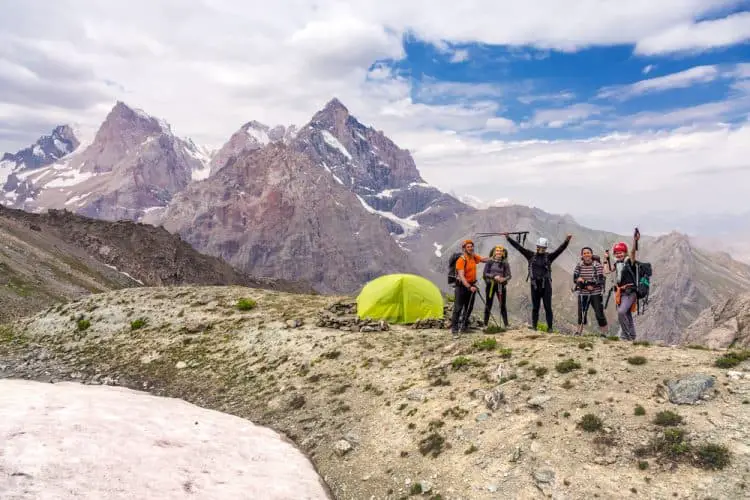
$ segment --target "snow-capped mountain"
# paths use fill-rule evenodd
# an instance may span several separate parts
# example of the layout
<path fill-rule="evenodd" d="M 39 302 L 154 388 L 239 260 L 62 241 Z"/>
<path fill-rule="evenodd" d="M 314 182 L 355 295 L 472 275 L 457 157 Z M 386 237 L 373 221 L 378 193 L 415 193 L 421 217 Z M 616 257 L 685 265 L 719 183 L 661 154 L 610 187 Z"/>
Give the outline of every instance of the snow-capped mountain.
<path fill-rule="evenodd" d="M 234 133 L 223 147 L 218 150 L 211 160 L 210 165 L 210 173 L 212 174 L 225 166 L 231 158 L 235 158 L 244 151 L 250 151 L 261 148 L 271 143 L 279 142 L 288 143 L 295 137 L 297 130 L 294 125 L 287 127 L 282 125 L 278 125 L 273 128 L 254 120 L 243 125 L 238 131 Z"/>
<path fill-rule="evenodd" d="M 354 192 L 364 209 L 382 217 L 392 233 L 401 237 L 411 235 L 420 229 L 421 225 L 433 226 L 471 208 L 427 183 L 421 176 L 409 151 L 400 148 L 381 132 L 360 123 L 339 100 L 334 98 L 301 129 L 292 143 L 294 147 L 313 159 L 313 163 L 332 175 L 335 181 Z"/>
<path fill-rule="evenodd" d="M 90 145 L 84 148 L 79 148 L 45 167 L 25 170 L 10 176 L 4 187 L 6 203 L 14 207 L 34 211 L 52 208 L 64 208 L 83 215 L 110 220 L 123 219 L 138 220 L 149 211 L 163 209 L 174 194 L 182 190 L 191 180 L 207 178 L 210 168 L 210 158 L 207 152 L 190 141 L 175 137 L 168 123 L 118 101 L 98 130 Z"/>
<path fill-rule="evenodd" d="M 0 203 L 11 204 L 15 202 L 19 192 L 26 193 L 33 189 L 25 185 L 19 177 L 22 172 L 29 172 L 50 165 L 76 150 L 81 143 L 70 125 L 62 125 L 55 128 L 50 135 L 45 135 L 41 137 L 33 144 L 15 153 L 5 153 L 0 160 Z"/>
<path fill-rule="evenodd" d="M 472 195 L 459 195 L 452 191 L 449 193 L 463 203 L 479 210 L 495 207 L 500 207 L 509 206 L 513 204 L 509 198 L 500 198 L 490 201 L 486 201 Z"/>

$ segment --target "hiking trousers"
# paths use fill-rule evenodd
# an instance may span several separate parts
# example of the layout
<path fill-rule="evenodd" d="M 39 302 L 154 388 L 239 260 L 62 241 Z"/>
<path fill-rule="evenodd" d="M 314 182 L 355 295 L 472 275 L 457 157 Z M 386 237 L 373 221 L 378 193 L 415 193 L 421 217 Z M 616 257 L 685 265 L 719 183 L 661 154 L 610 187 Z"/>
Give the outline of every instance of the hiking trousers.
<path fill-rule="evenodd" d="M 531 284 L 532 318 L 532 328 L 536 329 L 539 318 L 540 305 L 543 301 L 545 311 L 547 327 L 549 331 L 552 331 L 553 322 L 552 299 L 552 290 L 551 281 L 547 280 L 539 280 Z"/>
<path fill-rule="evenodd" d="M 579 294 L 578 299 L 578 325 L 587 324 L 587 310 L 591 307 L 594 311 L 598 324 L 602 328 L 607 326 L 607 320 L 604 312 L 603 303 L 603 295 L 599 292 L 598 294 L 584 295 Z"/>
<path fill-rule="evenodd" d="M 484 322 L 485 326 L 488 324 L 495 295 L 497 296 L 503 322 L 505 327 L 508 327 L 508 322 L 506 298 L 507 297 L 506 290 L 506 286 L 493 281 L 486 281 L 486 288 L 485 292 L 486 302 L 484 314 Z"/>
<path fill-rule="evenodd" d="M 459 330 L 464 331 L 468 329 L 469 321 L 473 308 L 475 298 L 475 294 L 471 292 L 469 288 L 467 288 L 460 283 L 458 283 L 455 288 L 453 311 L 451 325 L 452 333 L 457 333 Z"/>
<path fill-rule="evenodd" d="M 634 341 L 636 338 L 636 333 L 633 315 L 631 309 L 638 296 L 634 293 L 628 294 L 624 293 L 621 296 L 621 301 L 617 308 L 618 318 L 621 329 L 621 337 L 623 340 Z"/>

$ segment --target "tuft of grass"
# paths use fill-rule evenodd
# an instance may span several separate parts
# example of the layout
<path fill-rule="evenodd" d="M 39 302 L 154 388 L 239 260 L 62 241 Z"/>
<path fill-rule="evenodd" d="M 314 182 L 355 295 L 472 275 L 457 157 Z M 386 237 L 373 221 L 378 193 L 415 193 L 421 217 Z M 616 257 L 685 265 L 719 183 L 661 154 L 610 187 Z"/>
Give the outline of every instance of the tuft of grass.
<path fill-rule="evenodd" d="M 454 370 L 458 370 L 462 369 L 467 368 L 473 364 L 471 358 L 464 356 L 458 356 L 452 360 L 451 365 Z"/>
<path fill-rule="evenodd" d="M 411 486 L 410 491 L 410 495 L 419 495 L 423 493 L 422 487 L 420 483 L 413 483 Z"/>
<path fill-rule="evenodd" d="M 689 349 L 702 350 L 711 350 L 707 347 L 702 345 L 696 344 L 690 344 L 685 347 Z"/>
<path fill-rule="evenodd" d="M 574 387 L 573 383 L 569 380 L 567 380 L 560 386 L 565 389 L 570 389 Z"/>
<path fill-rule="evenodd" d="M 736 366 L 742 362 L 750 358 L 750 350 L 744 350 L 740 351 L 731 351 L 727 353 L 720 357 L 715 361 L 714 366 L 721 368 L 731 368 Z"/>
<path fill-rule="evenodd" d="M 585 342 L 581 342 L 578 344 L 578 348 L 583 349 L 589 348 L 593 348 L 594 346 L 592 342 L 587 341 Z"/>
<path fill-rule="evenodd" d="M 529 361 L 527 360 L 520 360 L 517 365 L 518 367 L 522 367 L 528 365 L 529 363 Z"/>
<path fill-rule="evenodd" d="M 534 367 L 534 372 L 535 370 L 536 377 L 540 378 L 542 377 L 548 373 L 548 368 L 544 367 Z"/>
<path fill-rule="evenodd" d="M 505 348 L 501 347 L 500 349 L 499 347 L 498 353 L 501 357 L 505 359 L 509 359 L 512 355 L 512 349 L 510 348 Z"/>
<path fill-rule="evenodd" d="M 589 368 L 587 371 L 587 372 L 589 375 L 593 375 L 597 373 L 597 370 L 594 368 Z"/>
<path fill-rule="evenodd" d="M 619 341 L 620 339 L 619 337 L 615 335 L 612 335 L 607 337 L 607 340 L 612 341 Z"/>
<path fill-rule="evenodd" d="M 438 457 L 443 451 L 445 444 L 445 438 L 436 432 L 433 432 L 419 442 L 419 450 L 422 455 L 425 456 L 429 454 L 434 458 Z"/>
<path fill-rule="evenodd" d="M 130 323 L 131 330 L 135 330 L 139 329 L 143 327 L 147 324 L 147 320 L 144 318 L 139 318 L 135 320 Z"/>
<path fill-rule="evenodd" d="M 576 426 L 587 432 L 594 432 L 599 431 L 603 427 L 603 423 L 601 419 L 597 416 L 590 413 L 583 416 Z"/>
<path fill-rule="evenodd" d="M 241 311 L 248 311 L 253 309 L 257 306 L 257 302 L 251 298 L 240 298 L 236 304 L 236 308 Z"/>
<path fill-rule="evenodd" d="M 559 373 L 568 373 L 576 369 L 580 369 L 581 367 L 580 363 L 572 359 L 567 359 L 567 360 L 557 363 L 555 367 Z"/>
<path fill-rule="evenodd" d="M 489 325 L 482 331 L 487 334 L 493 334 L 502 333 L 506 332 L 506 329 L 497 325 Z"/>
<path fill-rule="evenodd" d="M 91 324 L 90 320 L 83 318 L 82 318 L 77 321 L 77 329 L 80 331 L 84 331 L 90 328 Z"/>
<path fill-rule="evenodd" d="M 635 346 L 640 346 L 647 347 L 651 346 L 651 343 L 648 341 L 634 341 L 633 344 Z"/>
<path fill-rule="evenodd" d="M 653 422 L 654 424 L 665 427 L 676 426 L 684 422 L 684 420 L 682 416 L 669 410 L 665 410 L 660 412 L 655 415 Z"/>
<path fill-rule="evenodd" d="M 632 365 L 642 365 L 646 364 L 647 360 L 645 357 L 641 356 L 633 356 L 628 358 L 627 359 L 628 363 Z"/>
<path fill-rule="evenodd" d="M 478 449 L 473 443 L 468 449 L 463 452 L 465 453 L 463 454 L 468 455 L 477 451 L 478 451 Z"/>
<path fill-rule="evenodd" d="M 640 405 L 636 405 L 636 406 L 634 409 L 634 415 L 639 416 L 644 416 L 646 413 L 646 411 L 644 407 Z"/>
<path fill-rule="evenodd" d="M 455 406 L 445 410 L 442 414 L 445 417 L 450 416 L 456 419 L 462 419 L 469 413 L 468 410 L 459 407 L 459 406 Z"/>
<path fill-rule="evenodd" d="M 473 344 L 474 351 L 487 351 L 494 350 L 497 346 L 497 340 L 491 337 L 487 337 L 481 340 L 477 339 Z"/>
<path fill-rule="evenodd" d="M 649 462 L 644 460 L 639 460 L 638 463 L 638 468 L 641 470 L 647 470 L 649 467 Z"/>
<path fill-rule="evenodd" d="M 569 413 L 571 412 L 566 411 L 564 412 L 563 412 L 562 416 L 565 418 L 569 418 L 571 414 Z"/>
<path fill-rule="evenodd" d="M 540 323 L 539 322 L 536 329 L 537 331 L 548 332 L 548 327 L 546 324 Z"/>
<path fill-rule="evenodd" d="M 713 443 L 706 443 L 696 447 L 695 450 L 693 460 L 694 465 L 701 468 L 711 470 L 720 470 L 727 466 L 731 460 L 731 454 L 728 448 L 725 446 Z"/>

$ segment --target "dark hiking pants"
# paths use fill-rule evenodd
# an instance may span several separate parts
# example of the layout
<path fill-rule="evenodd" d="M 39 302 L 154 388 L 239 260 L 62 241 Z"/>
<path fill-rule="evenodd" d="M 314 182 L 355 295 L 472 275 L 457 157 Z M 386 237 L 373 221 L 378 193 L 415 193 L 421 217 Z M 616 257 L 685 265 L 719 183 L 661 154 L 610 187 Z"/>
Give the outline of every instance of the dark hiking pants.
<path fill-rule="evenodd" d="M 470 289 L 459 283 L 455 288 L 453 311 L 451 325 L 452 333 L 457 333 L 459 330 L 464 331 L 468 329 L 469 321 L 473 308 L 475 296 Z"/>
<path fill-rule="evenodd" d="M 539 280 L 531 284 L 532 318 L 532 328 L 536 329 L 539 317 L 540 304 L 543 302 L 548 330 L 552 332 L 553 323 L 552 298 L 552 291 L 551 282 L 548 280 Z"/>
<path fill-rule="evenodd" d="M 603 298 L 602 294 L 584 295 L 579 294 L 578 301 L 578 325 L 588 324 L 587 317 L 587 311 L 589 307 L 593 309 L 599 326 L 602 327 L 607 327 L 607 320 L 604 312 L 603 303 Z"/>
<path fill-rule="evenodd" d="M 508 321 L 506 299 L 507 295 L 505 286 L 489 280 L 486 284 L 486 288 L 485 292 L 486 302 L 484 314 L 484 322 L 485 326 L 488 324 L 495 295 L 497 296 L 503 322 L 506 328 L 508 325 Z"/>

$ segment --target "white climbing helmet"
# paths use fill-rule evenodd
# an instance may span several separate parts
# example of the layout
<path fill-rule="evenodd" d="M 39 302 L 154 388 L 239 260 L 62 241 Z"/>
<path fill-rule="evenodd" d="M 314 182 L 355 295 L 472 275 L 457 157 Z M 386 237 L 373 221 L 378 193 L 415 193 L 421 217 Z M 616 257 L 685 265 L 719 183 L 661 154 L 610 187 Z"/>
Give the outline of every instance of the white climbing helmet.
<path fill-rule="evenodd" d="M 547 248 L 548 244 L 548 240 L 545 238 L 544 237 L 540 237 L 537 241 L 537 242 L 536 246 L 539 247 Z"/>

